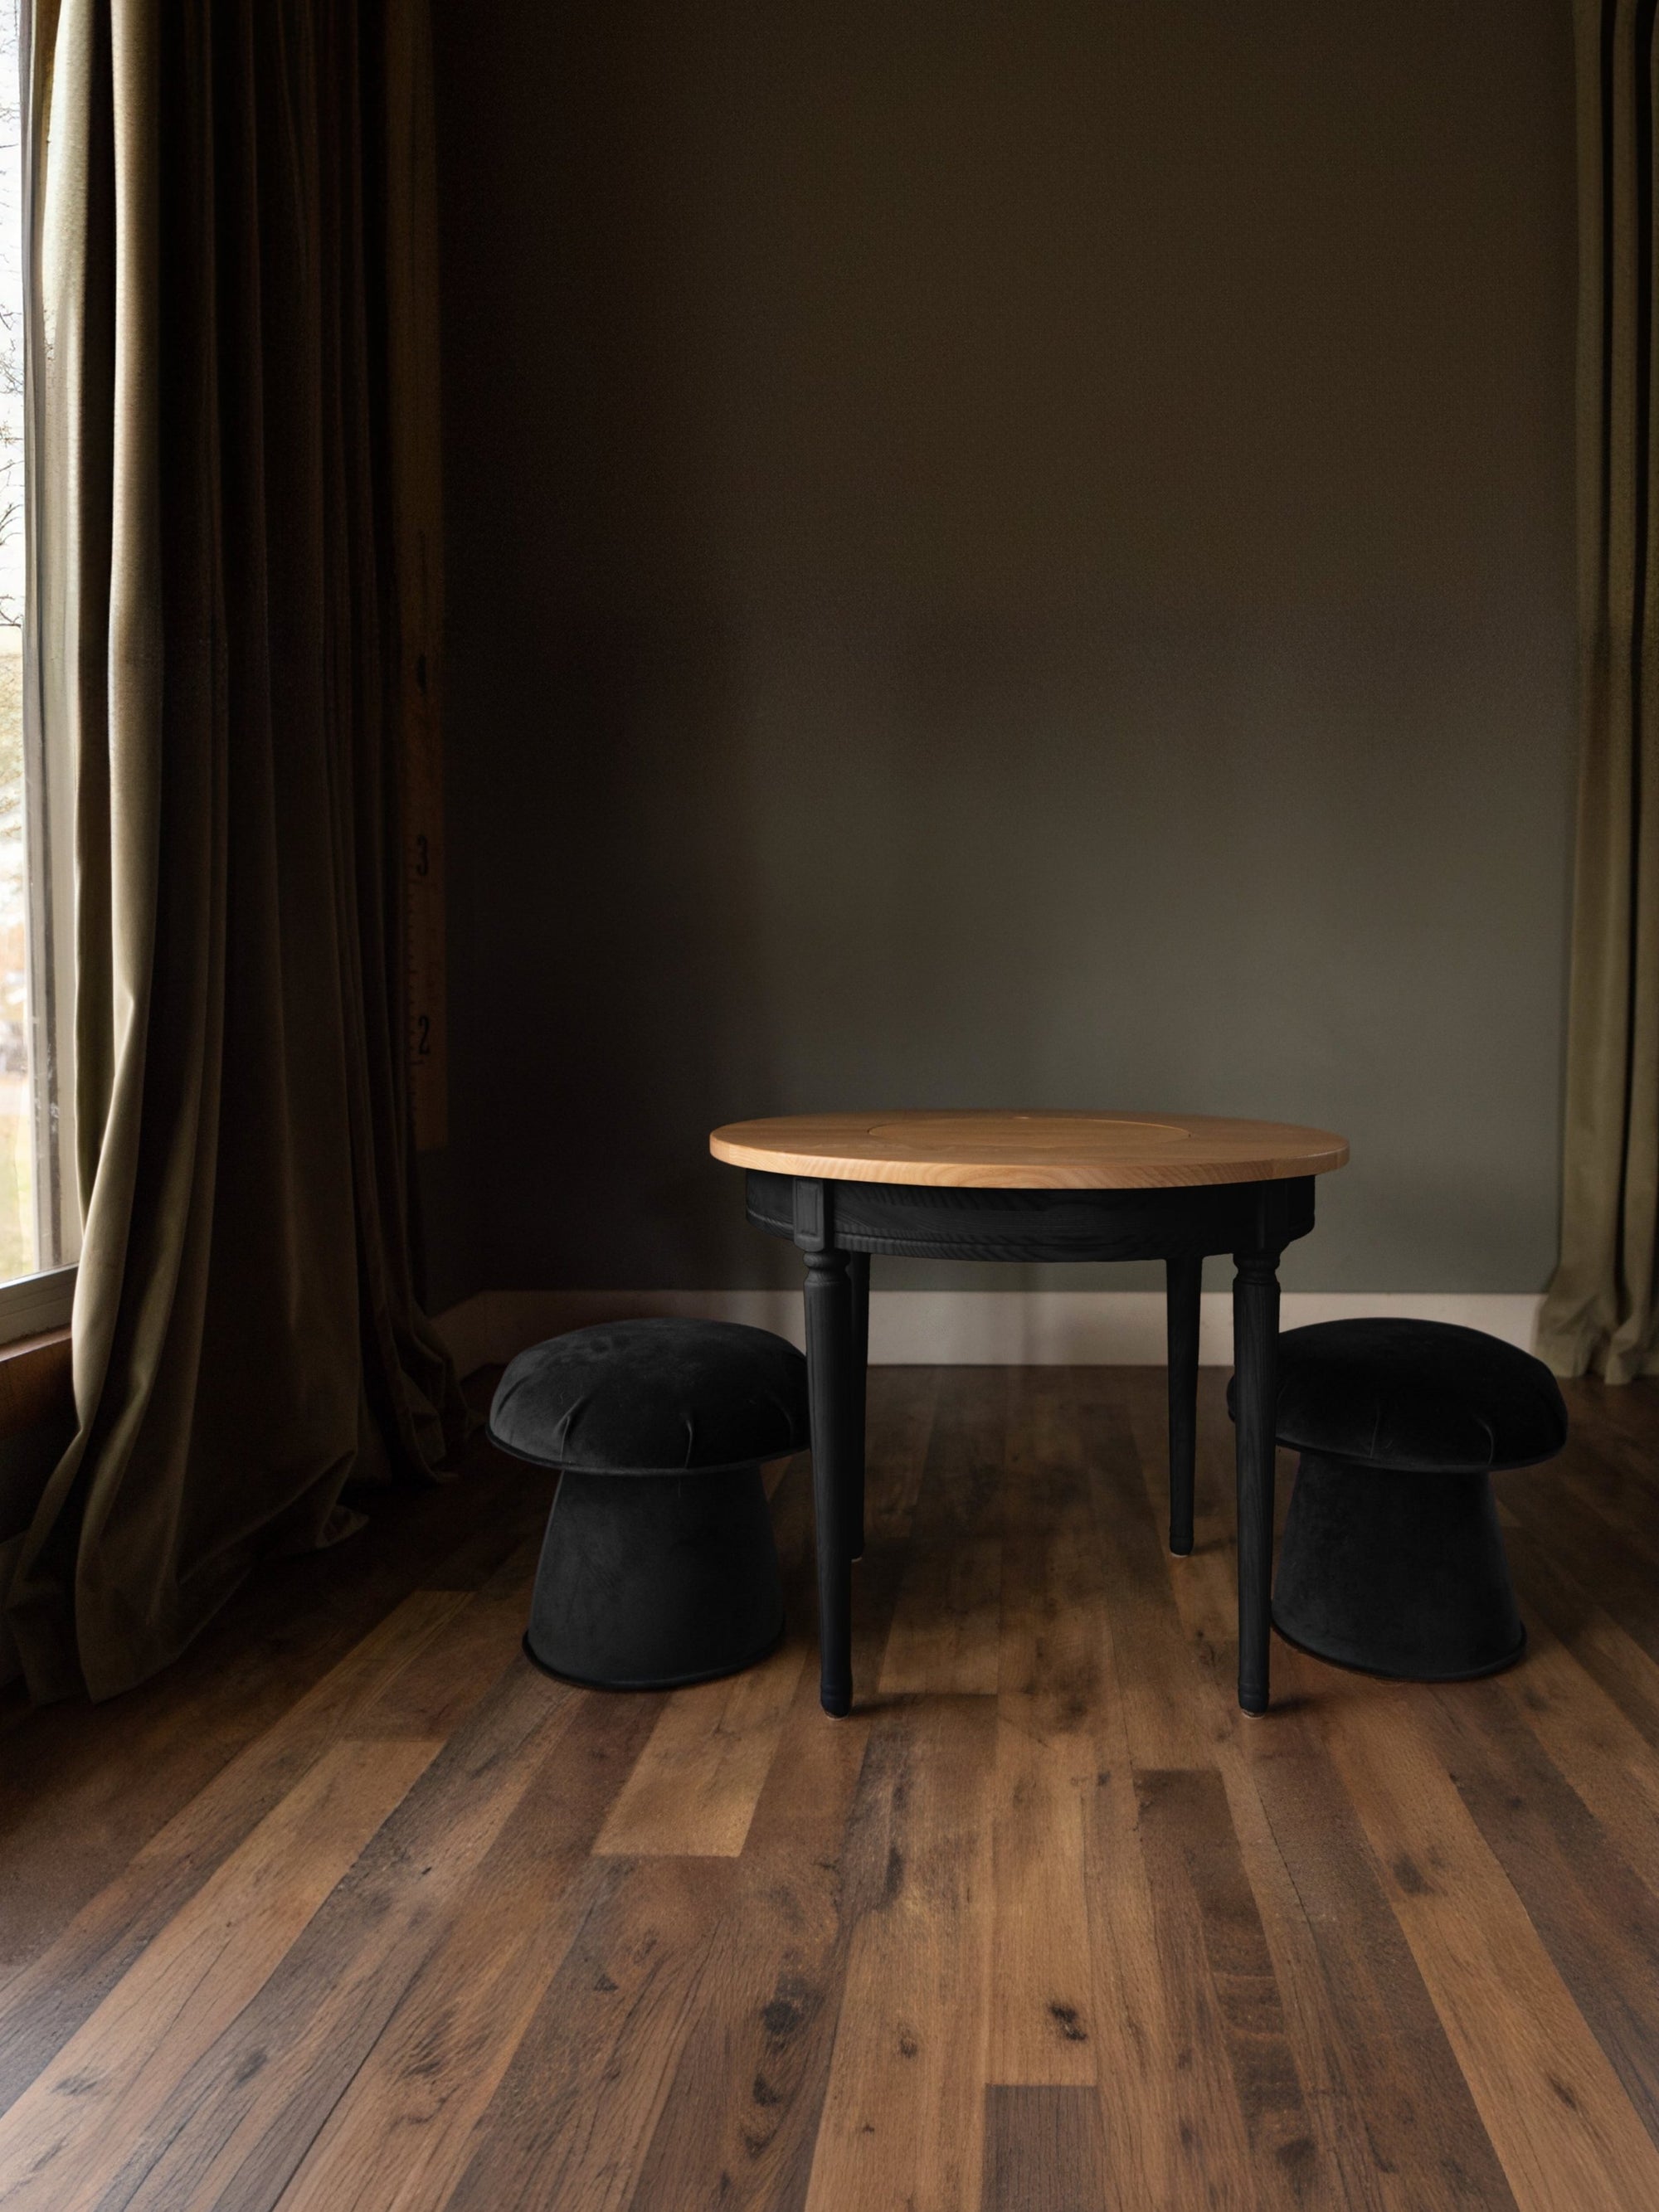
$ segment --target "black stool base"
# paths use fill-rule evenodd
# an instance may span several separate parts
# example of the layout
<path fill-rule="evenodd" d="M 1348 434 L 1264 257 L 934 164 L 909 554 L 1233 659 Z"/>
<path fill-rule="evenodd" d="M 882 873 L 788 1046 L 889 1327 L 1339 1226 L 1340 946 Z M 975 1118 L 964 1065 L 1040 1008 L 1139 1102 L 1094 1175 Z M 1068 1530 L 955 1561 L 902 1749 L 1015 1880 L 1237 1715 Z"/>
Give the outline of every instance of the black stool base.
<path fill-rule="evenodd" d="M 1333 1664 L 1389 1679 L 1431 1682 L 1474 1679 L 1512 1665 L 1524 1650 L 1525 1632 L 1518 1615 L 1489 1476 L 1485 1473 L 1402 1473 L 1304 1451 L 1290 1504 L 1273 1590 L 1273 1623 L 1288 1643 Z"/>
<path fill-rule="evenodd" d="M 572 1674 L 545 1662 L 532 1646 L 528 1633 L 520 1641 L 526 1657 L 541 1672 L 550 1678 L 581 1688 L 618 1692 L 672 1690 L 729 1677 L 762 1662 L 781 1645 L 786 1624 L 781 1622 L 777 1633 L 769 1644 L 734 1666 L 723 1666 L 670 1680 L 601 1680 Z"/>
<path fill-rule="evenodd" d="M 584 1686 L 618 1689 L 665 1689 L 714 1679 L 752 1665 L 775 1647 L 784 1629 L 781 1583 L 770 1516 L 758 1466 L 730 1471 L 678 1475 L 598 1475 L 566 1471 L 560 1480 L 538 1568 L 524 1649 L 544 1671 Z"/>
<path fill-rule="evenodd" d="M 1275 1633 L 1287 1644 L 1322 1662 L 1382 1680 L 1410 1680 L 1428 1683 L 1449 1683 L 1476 1680 L 1507 1670 L 1524 1656 L 1527 1640 L 1524 1626 L 1514 1650 L 1502 1656 L 1474 1668 L 1450 1673 L 1403 1674 L 1339 1655 L 1335 1650 L 1318 1649 L 1287 1631 L 1275 1615 L 1273 1623 Z"/>

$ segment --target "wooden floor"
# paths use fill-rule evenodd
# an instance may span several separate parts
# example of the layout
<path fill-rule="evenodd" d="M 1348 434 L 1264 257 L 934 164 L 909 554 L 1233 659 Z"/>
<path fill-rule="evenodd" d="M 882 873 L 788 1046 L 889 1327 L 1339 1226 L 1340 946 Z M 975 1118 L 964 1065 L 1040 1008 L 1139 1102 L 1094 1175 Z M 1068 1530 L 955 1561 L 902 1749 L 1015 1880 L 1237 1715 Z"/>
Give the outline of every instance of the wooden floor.
<path fill-rule="evenodd" d="M 872 1374 L 870 1547 L 857 1576 L 859 1705 L 844 1723 L 820 1717 L 811 1650 L 809 1468 L 792 1462 L 774 1501 L 793 1598 L 791 1640 L 750 1674 L 669 1697 L 586 1694 L 543 1678 L 517 1650 L 548 1484 L 481 1452 L 461 1483 L 388 1504 L 349 1545 L 271 1571 L 163 1681 L 100 1709 L 0 1707 L 0 2207 L 365 2212 L 369 2207 L 660 2212 L 753 2206 L 843 2212 L 1319 2206 L 1652 2212 L 1659 2196 L 1659 1387 L 1575 1389 L 1569 1455 L 1499 1486 L 1532 1648 L 1509 1676 L 1444 1690 L 1391 1686 L 1324 1668 L 1276 1645 L 1274 1712 L 1247 1722 L 1234 1709 L 1229 1437 L 1217 1373 L 1204 1376 L 1198 1552 L 1172 1561 L 1162 1543 L 1162 1376 L 1134 1370 L 884 1370 Z"/>

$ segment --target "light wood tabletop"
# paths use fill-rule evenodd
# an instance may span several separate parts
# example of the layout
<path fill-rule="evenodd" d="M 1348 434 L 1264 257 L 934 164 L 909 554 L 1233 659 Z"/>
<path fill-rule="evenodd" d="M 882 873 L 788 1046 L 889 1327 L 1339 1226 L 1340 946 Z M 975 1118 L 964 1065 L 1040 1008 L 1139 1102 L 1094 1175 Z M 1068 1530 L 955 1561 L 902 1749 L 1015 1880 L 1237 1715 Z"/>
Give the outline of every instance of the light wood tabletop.
<path fill-rule="evenodd" d="M 1274 1181 L 1318 1175 L 1342 1167 L 1350 1157 L 1346 1139 L 1326 1130 L 1261 1121 L 1149 1113 L 929 1109 L 880 1113 L 810 1115 L 759 1119 L 726 1125 L 711 1133 L 710 1152 L 726 1164 L 780 1174 L 842 1181 L 992 1188 L 1134 1189 Z"/>

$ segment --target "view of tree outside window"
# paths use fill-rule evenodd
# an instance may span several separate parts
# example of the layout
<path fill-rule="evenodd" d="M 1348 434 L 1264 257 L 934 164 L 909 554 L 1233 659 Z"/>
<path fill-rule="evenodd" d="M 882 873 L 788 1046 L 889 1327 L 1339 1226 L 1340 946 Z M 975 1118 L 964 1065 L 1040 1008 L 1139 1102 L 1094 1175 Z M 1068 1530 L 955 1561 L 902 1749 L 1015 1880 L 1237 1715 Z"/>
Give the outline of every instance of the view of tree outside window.
<path fill-rule="evenodd" d="M 0 1282 L 33 1273 L 39 1264 L 33 1186 L 33 1116 L 29 1066 L 27 850 L 22 705 L 22 629 L 25 584 L 23 373 L 24 320 L 21 220 L 21 108 L 19 72 L 20 0 L 0 0 Z"/>

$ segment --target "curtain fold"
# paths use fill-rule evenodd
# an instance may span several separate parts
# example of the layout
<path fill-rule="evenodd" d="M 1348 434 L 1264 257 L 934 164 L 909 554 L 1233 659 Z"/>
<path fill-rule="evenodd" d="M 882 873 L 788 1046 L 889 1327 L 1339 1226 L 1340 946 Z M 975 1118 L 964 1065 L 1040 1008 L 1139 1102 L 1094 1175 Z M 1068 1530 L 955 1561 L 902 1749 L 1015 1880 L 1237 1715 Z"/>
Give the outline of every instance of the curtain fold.
<path fill-rule="evenodd" d="M 435 669 L 441 587 L 437 531 L 425 24 L 416 0 L 38 0 L 27 96 L 39 337 L 29 362 L 34 654 L 46 727 L 73 742 L 76 768 L 76 1143 L 85 1230 L 72 1332 L 78 1433 L 41 1502 L 10 1596 L 11 1620 L 33 1695 L 114 1694 L 173 1659 L 264 1555 L 328 1543 L 357 1524 L 340 1498 L 347 1480 L 434 1473 L 460 1441 L 465 1417 L 452 1365 L 416 1301 L 410 1269 L 398 799 L 411 670 Z"/>
<path fill-rule="evenodd" d="M 1577 0 L 1580 270 L 1578 416 L 1581 733 L 1565 1126 L 1561 1256 L 1540 1316 L 1540 1352 L 1560 1374 L 1597 1372 L 1615 1383 L 1659 1371 L 1655 1268 L 1659 1232 L 1659 543 L 1655 501 L 1654 0 Z"/>

